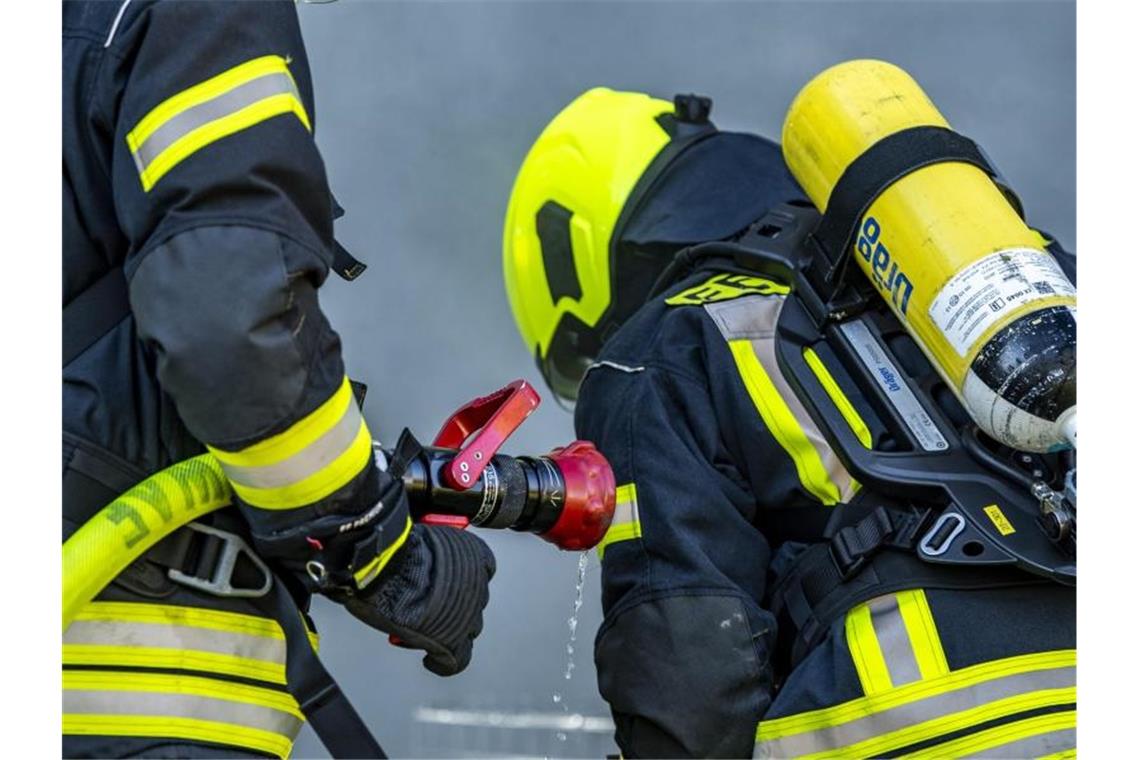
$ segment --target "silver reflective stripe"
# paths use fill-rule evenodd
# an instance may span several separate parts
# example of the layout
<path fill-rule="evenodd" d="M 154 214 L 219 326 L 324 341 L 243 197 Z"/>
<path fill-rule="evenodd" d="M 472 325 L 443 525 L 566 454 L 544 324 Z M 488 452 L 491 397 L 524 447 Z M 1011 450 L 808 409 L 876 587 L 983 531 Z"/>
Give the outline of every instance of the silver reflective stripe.
<path fill-rule="evenodd" d="M 97 620 L 75 620 L 63 635 L 63 645 L 94 646 L 121 646 L 206 652 L 268 662 L 284 666 L 286 659 L 285 640 L 256 635 L 180 625 Z"/>
<path fill-rule="evenodd" d="M 785 300 L 784 296 L 748 296 L 728 301 L 708 304 L 703 307 L 717 325 L 725 340 L 748 339 L 758 360 L 809 442 L 816 451 L 827 475 L 839 491 L 841 501 L 849 501 L 856 491 L 855 482 L 828 443 L 825 437 L 786 380 L 778 365 L 775 353 L 776 325 Z"/>
<path fill-rule="evenodd" d="M 980 683 L 909 702 L 836 725 L 779 738 L 756 744 L 755 757 L 774 758 L 795 757 L 824 750 L 842 748 L 915 725 L 1003 699 L 1042 690 L 1071 688 L 1075 686 L 1075 667 L 1058 667 L 996 678 Z"/>
<path fill-rule="evenodd" d="M 220 462 L 223 469 L 229 479 L 241 486 L 265 489 L 285 487 L 301 481 L 323 469 L 348 449 L 359 433 L 363 421 L 360 410 L 354 399 L 349 398 L 346 409 L 340 420 L 317 439 L 293 455 L 272 465 L 258 466 L 243 466 Z"/>
<path fill-rule="evenodd" d="M 302 721 L 292 714 L 269 707 L 244 702 L 197 695 L 149 691 L 64 689 L 63 694 L 63 713 L 71 715 L 157 716 L 175 718 L 189 718 L 269 731 L 291 738 L 300 730 Z"/>
<path fill-rule="evenodd" d="M 894 594 L 872 599 L 867 603 L 870 611 L 872 626 L 890 676 L 892 686 L 896 687 L 920 680 L 921 676 L 916 656 Z"/>
<path fill-rule="evenodd" d="M 164 151 L 176 142 L 200 127 L 239 111 L 269 97 L 282 94 L 292 94 L 300 101 L 300 96 L 291 77 L 282 72 L 269 73 L 233 88 L 213 98 L 178 113 L 167 120 L 144 141 L 132 154 L 137 168 L 140 173 Z"/>
<path fill-rule="evenodd" d="M 962 758 L 976 758 L 981 759 L 1004 758 L 1018 759 L 1040 757 L 1076 748 L 1076 731 L 1072 727 L 1038 734 L 986 749 L 973 754 L 956 756 Z M 925 750 L 925 756 L 938 757 L 938 746 L 933 746 Z"/>
<path fill-rule="evenodd" d="M 616 504 L 612 521 L 611 526 L 634 523 L 639 521 L 639 513 L 636 498 L 628 501 L 622 501 Z"/>

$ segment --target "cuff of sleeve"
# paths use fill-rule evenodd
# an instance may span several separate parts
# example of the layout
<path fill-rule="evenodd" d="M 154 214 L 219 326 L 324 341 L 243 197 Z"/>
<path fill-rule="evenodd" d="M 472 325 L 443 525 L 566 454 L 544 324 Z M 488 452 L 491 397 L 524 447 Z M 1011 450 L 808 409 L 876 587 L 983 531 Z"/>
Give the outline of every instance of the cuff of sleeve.
<path fill-rule="evenodd" d="M 354 397 L 349 380 L 345 377 L 337 391 L 314 411 L 297 421 L 286 430 L 239 451 L 233 452 L 207 447 L 220 463 L 238 498 L 246 505 L 265 510 L 291 510 L 318 502 L 334 494 L 353 480 L 371 462 L 372 438 Z"/>
<path fill-rule="evenodd" d="M 383 529 L 375 533 L 373 539 L 358 545 L 353 564 L 353 579 L 358 589 L 363 589 L 374 581 L 391 562 L 397 553 L 406 543 L 411 532 L 412 524 L 410 517 L 405 515 L 403 530 L 398 532 L 398 522 L 393 521 L 392 530 Z M 377 547 L 383 547 L 377 552 Z"/>

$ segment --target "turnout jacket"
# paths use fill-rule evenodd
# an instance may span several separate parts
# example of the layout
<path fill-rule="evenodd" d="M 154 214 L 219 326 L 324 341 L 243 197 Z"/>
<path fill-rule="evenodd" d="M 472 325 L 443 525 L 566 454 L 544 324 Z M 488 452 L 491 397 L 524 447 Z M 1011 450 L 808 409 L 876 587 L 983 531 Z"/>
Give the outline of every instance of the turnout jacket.
<path fill-rule="evenodd" d="M 369 540 L 342 557 L 350 582 L 362 587 L 375 579 L 406 537 L 410 523 L 404 498 L 379 503 L 389 477 L 373 466 L 372 439 L 346 376 L 339 339 L 319 306 L 317 290 L 334 264 L 334 204 L 313 135 L 315 113 L 309 69 L 293 2 L 155 2 L 129 1 L 63 3 L 63 415 L 64 539 L 119 493 L 160 468 L 208 450 L 218 458 L 235 491 L 243 520 L 227 517 L 231 530 L 250 530 L 266 557 L 303 562 L 306 537 L 319 542 L 353 519 Z M 65 753 L 117 754 L 160 745 L 164 737 L 284 756 L 302 721 L 295 702 L 282 691 L 284 652 L 280 626 L 243 600 L 213 596 L 172 584 L 143 561 L 80 614 L 64 638 Z"/>
<path fill-rule="evenodd" d="M 775 328 L 789 291 L 787 284 L 711 259 L 649 301 L 609 339 L 581 385 L 575 418 L 577 436 L 594 441 L 614 467 L 619 487 L 615 521 L 600 546 L 604 619 L 594 644 L 600 691 L 613 710 L 618 744 L 626 757 L 708 756 L 712 757 L 893 756 L 921 750 L 941 756 L 1027 757 L 1070 753 L 1075 745 L 1075 590 L 1046 582 L 973 590 L 906 589 L 858 604 L 830 626 L 825 638 L 793 669 L 781 663 L 781 631 L 766 598 L 807 543 L 818 541 L 830 515 L 864 499 L 889 503 L 889 495 L 865 493 L 849 474 L 785 379 L 775 358 Z M 704 170 L 695 159 L 662 180 L 658 194 L 631 223 L 621 240 L 661 252 L 736 234 L 742 216 L 756 220 L 770 205 L 803 197 L 783 166 L 777 145 L 759 138 L 721 134 Z M 714 191 L 728 208 L 713 210 L 690 196 L 713 165 L 753 166 Z M 851 406 L 856 419 L 864 402 L 856 387 L 837 387 L 821 354 L 817 375 Z M 732 222 L 719 232 L 709 220 L 715 213 Z M 872 428 L 863 431 L 873 442 L 882 433 Z"/>

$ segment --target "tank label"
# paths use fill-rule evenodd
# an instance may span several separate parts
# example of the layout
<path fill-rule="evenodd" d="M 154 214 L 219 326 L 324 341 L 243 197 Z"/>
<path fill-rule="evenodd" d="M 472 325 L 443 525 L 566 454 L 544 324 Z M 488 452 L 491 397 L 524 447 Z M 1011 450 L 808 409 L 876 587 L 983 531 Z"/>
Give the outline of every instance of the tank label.
<path fill-rule="evenodd" d="M 934 299 L 929 310 L 929 316 L 960 356 L 965 357 L 973 345 L 988 328 L 1022 305 L 1056 296 L 1075 296 L 1077 291 L 1051 256 L 1033 248 L 1012 248 L 991 254 L 969 265 L 949 280 Z"/>
<path fill-rule="evenodd" d="M 921 447 L 927 451 L 942 451 L 948 449 L 948 443 L 903 378 L 900 372 L 863 322 L 857 319 L 840 325 L 841 330 L 863 363 L 874 377 L 889 403 L 894 407 Z"/>

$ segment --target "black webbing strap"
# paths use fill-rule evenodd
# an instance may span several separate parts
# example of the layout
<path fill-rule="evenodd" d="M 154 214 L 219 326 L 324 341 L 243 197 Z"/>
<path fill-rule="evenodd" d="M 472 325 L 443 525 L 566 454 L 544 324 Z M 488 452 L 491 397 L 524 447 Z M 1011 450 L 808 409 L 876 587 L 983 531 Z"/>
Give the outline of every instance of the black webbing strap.
<path fill-rule="evenodd" d="M 358 278 L 368 266 L 357 259 L 338 241 L 333 240 L 333 269 L 343 280 L 352 281 Z"/>
<path fill-rule="evenodd" d="M 961 162 L 974 165 L 992 178 L 1018 214 L 1022 214 L 1020 203 L 976 143 L 950 129 L 936 126 L 917 126 L 897 132 L 881 139 L 856 158 L 843 172 L 832 191 L 818 227 L 810 238 L 822 255 L 817 261 L 825 262 L 824 281 L 831 284 L 841 275 L 855 242 L 863 216 L 881 193 L 904 176 L 932 164 L 947 162 Z"/>
<path fill-rule="evenodd" d="M 832 624 L 857 604 L 888 593 L 916 588 L 965 589 L 992 588 L 1050 582 L 1016 569 L 975 566 L 941 565 L 924 562 L 917 557 L 915 548 L 931 523 L 932 512 L 904 513 L 879 506 L 857 522 L 838 530 L 830 541 L 814 544 L 796 559 L 793 566 L 772 592 L 768 605 L 781 624 L 781 641 L 793 667 L 823 639 Z"/>
<path fill-rule="evenodd" d="M 107 334 L 130 314 L 130 309 L 127 285 L 122 268 L 115 267 L 81 293 L 63 308 L 63 367 L 67 365 L 100 338 Z"/>
<path fill-rule="evenodd" d="M 297 701 L 302 712 L 333 758 L 387 758 L 381 747 L 313 650 L 301 613 L 288 591 L 280 580 L 275 578 L 271 591 L 258 601 L 263 610 L 274 617 L 282 627 L 286 642 L 286 678 L 288 691 Z"/>

